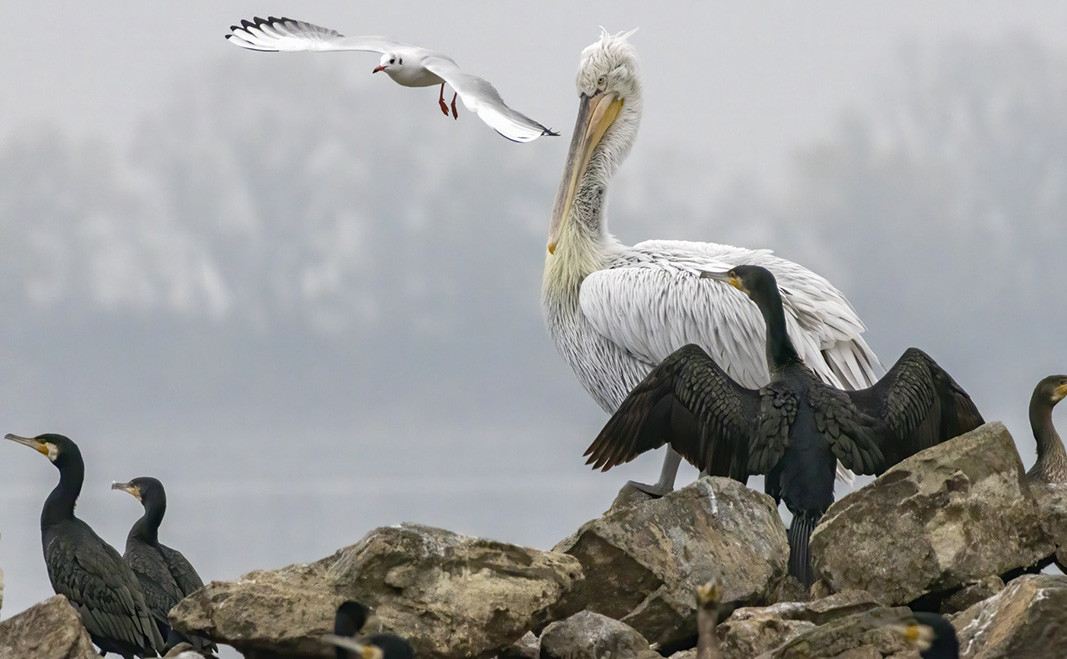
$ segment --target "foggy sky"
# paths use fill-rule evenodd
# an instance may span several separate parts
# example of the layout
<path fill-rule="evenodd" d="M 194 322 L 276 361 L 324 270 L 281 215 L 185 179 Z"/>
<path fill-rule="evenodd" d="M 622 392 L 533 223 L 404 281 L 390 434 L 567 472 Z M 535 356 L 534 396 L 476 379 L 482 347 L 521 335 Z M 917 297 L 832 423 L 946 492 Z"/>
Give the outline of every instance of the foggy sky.
<path fill-rule="evenodd" d="M 1067 172 L 1065 7 L 1058 4 L 838 3 L 693 4 L 651 9 L 643 3 L 544 3 L 472 2 L 460 16 L 438 3 L 184 3 L 179 11 L 125 1 L 103 8 L 5 5 L 0 46 L 0 295 L 8 319 L 0 331 L 4 433 L 64 432 L 80 443 L 88 468 L 79 514 L 120 550 L 139 506 L 106 488 L 111 481 L 155 474 L 166 484 L 171 505 L 160 536 L 187 554 L 207 581 L 323 556 L 381 524 L 414 521 L 546 548 L 604 510 L 626 478 L 652 479 L 661 459 L 651 455 L 605 476 L 587 471 L 579 456 L 605 420 L 552 347 L 540 319 L 539 290 L 547 222 L 577 105 L 573 83 L 578 53 L 599 31 L 641 28 L 632 39 L 642 57 L 646 111 L 634 151 L 609 190 L 608 222 L 620 239 L 681 238 L 768 247 L 827 276 L 845 292 L 869 327 L 867 338 L 887 366 L 910 344 L 928 350 L 971 393 L 987 418 L 1006 421 L 1027 464 L 1034 457 L 1024 409 L 1037 378 L 1066 370 L 1062 271 Z M 434 90 L 407 90 L 369 73 L 377 58 L 368 54 L 262 54 L 239 50 L 222 39 L 231 22 L 264 14 L 291 15 L 352 34 L 381 33 L 449 53 L 465 68 L 494 82 L 510 105 L 563 133 L 528 145 L 511 145 L 461 108 L 458 122 L 440 116 Z M 37 516 L 57 473 L 39 456 L 11 444 L 0 448 L 0 568 L 6 573 L 4 619 L 51 594 L 41 557 Z"/>

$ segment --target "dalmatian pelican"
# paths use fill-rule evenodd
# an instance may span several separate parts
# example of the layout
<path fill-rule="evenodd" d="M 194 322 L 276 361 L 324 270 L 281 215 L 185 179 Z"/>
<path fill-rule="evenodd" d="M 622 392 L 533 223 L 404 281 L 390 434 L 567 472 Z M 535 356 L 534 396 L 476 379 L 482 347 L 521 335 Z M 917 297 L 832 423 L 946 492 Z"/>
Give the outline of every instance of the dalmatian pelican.
<path fill-rule="evenodd" d="M 705 349 L 742 387 L 759 388 L 771 380 L 765 356 L 765 329 L 762 317 L 744 294 L 726 283 L 699 277 L 702 271 L 724 271 L 743 264 L 763 266 L 772 272 L 781 285 L 788 333 L 805 363 L 825 382 L 850 390 L 874 385 L 882 366 L 861 335 L 866 328 L 844 295 L 822 277 L 793 262 L 774 256 L 771 251 L 704 242 L 650 240 L 627 247 L 609 233 L 604 211 L 607 186 L 634 143 L 643 108 L 638 55 L 628 40 L 632 33 L 612 35 L 603 30 L 600 39 L 583 50 L 576 81 L 579 98 L 578 115 L 550 225 L 542 290 L 542 305 L 548 329 L 558 349 L 585 388 L 607 413 L 613 414 L 627 395 L 653 368 L 675 350 L 691 342 Z M 669 448 L 657 484 L 632 483 L 653 496 L 672 491 L 681 457 Z"/>

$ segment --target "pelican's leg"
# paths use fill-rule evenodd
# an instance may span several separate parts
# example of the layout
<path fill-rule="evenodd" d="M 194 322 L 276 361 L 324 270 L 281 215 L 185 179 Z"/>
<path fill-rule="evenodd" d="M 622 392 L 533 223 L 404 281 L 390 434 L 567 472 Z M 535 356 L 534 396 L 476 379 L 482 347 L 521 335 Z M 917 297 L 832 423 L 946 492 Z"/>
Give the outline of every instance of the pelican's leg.
<path fill-rule="evenodd" d="M 441 83 L 440 90 L 439 99 L 439 103 L 442 111 L 446 117 L 449 116 L 449 110 L 447 105 L 443 97 L 445 83 Z"/>
<path fill-rule="evenodd" d="M 658 482 L 654 485 L 650 485 L 629 480 L 629 484 L 638 489 L 651 495 L 658 497 L 665 495 L 673 490 L 677 473 L 681 460 L 681 456 L 668 446 Z"/>
<path fill-rule="evenodd" d="M 456 100 L 458 93 L 454 93 L 451 105 L 451 110 L 454 118 L 458 120 L 458 113 L 456 105 Z"/>

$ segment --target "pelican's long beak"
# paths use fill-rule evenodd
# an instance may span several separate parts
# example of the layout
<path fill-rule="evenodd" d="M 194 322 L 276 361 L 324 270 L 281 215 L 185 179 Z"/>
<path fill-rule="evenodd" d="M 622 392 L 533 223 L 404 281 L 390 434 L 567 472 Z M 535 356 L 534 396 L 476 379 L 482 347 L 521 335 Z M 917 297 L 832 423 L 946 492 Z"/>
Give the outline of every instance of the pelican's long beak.
<path fill-rule="evenodd" d="M 4 436 L 7 439 L 29 447 L 45 455 L 49 455 L 49 450 L 46 442 L 36 438 L 31 438 L 19 436 L 9 433 Z"/>
<path fill-rule="evenodd" d="M 560 238 L 565 221 L 571 210 L 580 181 L 588 166 L 592 154 L 620 112 L 624 101 L 614 93 L 598 93 L 590 97 L 583 93 L 580 98 L 580 105 L 565 168 L 553 212 L 548 241 L 548 251 L 553 254 Z"/>
<path fill-rule="evenodd" d="M 702 279 L 707 278 L 726 283 L 738 289 L 743 291 L 740 278 L 738 277 L 730 271 L 724 272 L 718 272 L 702 271 L 700 275 Z"/>

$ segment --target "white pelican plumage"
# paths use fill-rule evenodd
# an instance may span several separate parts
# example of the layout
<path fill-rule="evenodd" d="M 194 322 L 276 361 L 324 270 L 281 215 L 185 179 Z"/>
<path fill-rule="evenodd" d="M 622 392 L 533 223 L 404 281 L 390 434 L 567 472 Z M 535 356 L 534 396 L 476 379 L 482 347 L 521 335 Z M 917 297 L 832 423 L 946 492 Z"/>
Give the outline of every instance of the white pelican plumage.
<path fill-rule="evenodd" d="M 543 311 L 554 342 L 585 388 L 609 415 L 615 411 L 632 388 L 673 351 L 690 342 L 702 346 L 734 379 L 745 387 L 757 388 L 769 382 L 763 319 L 744 294 L 724 283 L 700 277 L 700 271 L 724 271 L 741 264 L 764 266 L 778 279 L 786 309 L 788 332 L 805 363 L 826 381 L 841 388 L 865 388 L 877 381 L 881 365 L 860 334 L 866 329 L 845 297 L 823 277 L 769 252 L 713 243 L 653 240 L 626 247 L 608 232 L 604 211 L 606 186 L 634 143 L 642 111 L 638 55 L 627 39 L 632 33 L 613 35 L 602 32 L 600 40 L 583 50 L 576 83 L 581 103 L 551 222 L 542 289 Z M 672 489 L 681 458 L 669 449 L 657 485 L 634 484 L 650 493 L 661 494 Z"/>

